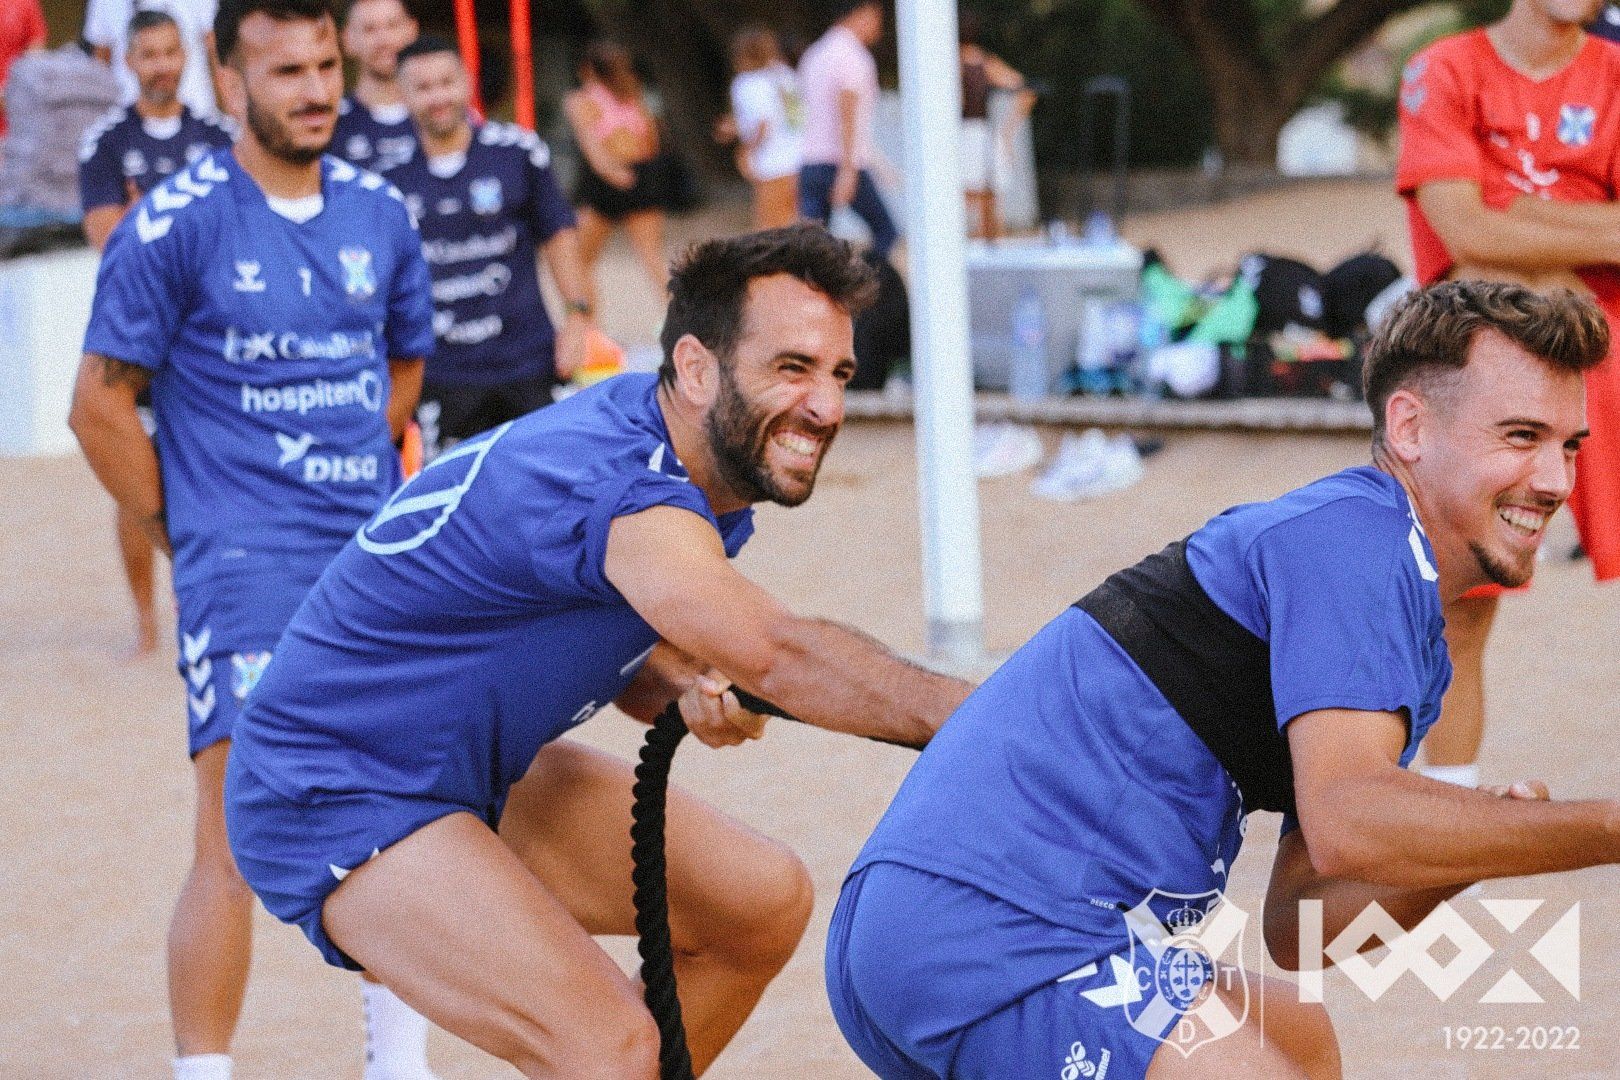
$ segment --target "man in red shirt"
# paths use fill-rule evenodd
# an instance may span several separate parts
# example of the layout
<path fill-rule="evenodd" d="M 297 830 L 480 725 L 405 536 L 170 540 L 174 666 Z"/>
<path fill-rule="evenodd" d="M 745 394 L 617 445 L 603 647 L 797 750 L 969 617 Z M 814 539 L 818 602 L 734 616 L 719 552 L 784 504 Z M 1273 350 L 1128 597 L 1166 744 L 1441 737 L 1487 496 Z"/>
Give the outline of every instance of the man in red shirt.
<path fill-rule="evenodd" d="M 1609 317 L 1612 331 L 1620 328 L 1620 72 L 1620 49 L 1582 31 L 1603 9 L 1603 0 L 1515 0 L 1502 22 L 1443 39 L 1414 57 L 1403 75 L 1400 112 L 1401 142 L 1396 189 L 1406 198 L 1417 277 L 1425 285 L 1444 278 L 1475 277 L 1517 281 L 1538 289 L 1566 287 L 1593 295 Z M 1598 581 L 1620 577 L 1620 360 L 1611 359 L 1587 376 L 1590 439 L 1581 452 L 1571 510 Z M 1430 774 L 1474 786 L 1484 713 L 1482 659 L 1502 589 L 1489 587 L 1469 593 L 1447 609 L 1447 634 L 1456 674 L 1442 719 L 1426 743 Z M 1502 454 L 1519 452 L 1508 438 L 1481 432 Z"/>
<path fill-rule="evenodd" d="M 47 30 L 43 14 L 38 0 L 7 0 L 0 7 L 0 89 L 3 89 L 12 62 L 23 53 L 45 46 Z M 3 104 L 0 104 L 0 139 L 5 136 L 7 128 Z"/>

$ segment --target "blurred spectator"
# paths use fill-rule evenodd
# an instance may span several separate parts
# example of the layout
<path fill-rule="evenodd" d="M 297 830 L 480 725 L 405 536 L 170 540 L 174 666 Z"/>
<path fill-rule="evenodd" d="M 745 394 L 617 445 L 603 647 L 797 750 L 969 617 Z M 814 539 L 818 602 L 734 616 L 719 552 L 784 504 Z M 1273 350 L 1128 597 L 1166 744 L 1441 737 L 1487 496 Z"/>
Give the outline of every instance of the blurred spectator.
<path fill-rule="evenodd" d="M 117 81 L 107 66 L 94 59 L 86 43 L 77 42 L 52 51 L 35 50 L 20 57 L 12 64 L 4 93 L 11 130 L 0 151 L 0 256 L 17 254 L 64 238 L 76 243 L 82 216 L 78 195 L 78 149 L 83 134 L 118 101 Z"/>
<path fill-rule="evenodd" d="M 11 64 L 23 53 L 44 47 L 47 29 L 38 0 L 6 0 L 0 7 L 0 90 L 4 87 Z M 6 116 L 4 110 L 0 108 L 0 139 L 6 134 Z"/>
<path fill-rule="evenodd" d="M 228 146 L 233 141 L 230 129 L 217 119 L 196 116 L 178 97 L 186 56 L 178 25 L 165 11 L 141 10 L 131 19 L 126 59 L 140 90 L 133 106 L 115 108 L 86 132 L 80 149 L 79 185 L 86 237 L 99 252 L 127 208 L 159 183 L 214 148 Z"/>
<path fill-rule="evenodd" d="M 348 0 L 342 34 L 343 51 L 359 68 L 354 90 L 342 99 L 331 152 L 361 167 L 381 171 L 410 159 L 416 148 L 416 131 L 403 100 L 397 76 L 398 53 L 418 37 L 419 26 L 401 0 Z"/>
<path fill-rule="evenodd" d="M 959 146 L 961 171 L 967 207 L 969 233 L 977 237 L 995 237 L 1001 232 L 995 199 L 996 163 L 1010 159 L 1008 148 L 1015 128 L 1030 114 L 1036 98 L 1019 72 L 980 46 L 981 21 L 975 12 L 963 11 L 959 17 L 959 52 L 962 88 L 962 122 Z M 1014 92 L 1017 96 L 1000 129 L 992 131 L 990 120 L 991 93 L 995 90 Z"/>
<path fill-rule="evenodd" d="M 110 65 L 120 88 L 119 104 L 132 105 L 139 94 L 139 87 L 125 60 L 130 22 L 138 10 L 161 10 L 172 17 L 180 30 L 186 54 L 186 61 L 178 93 L 179 100 L 196 116 L 213 117 L 219 113 L 215 89 L 214 69 L 217 65 L 212 28 L 218 0 L 88 0 L 83 37 L 95 48 L 97 58 Z"/>
<path fill-rule="evenodd" d="M 621 225 L 648 276 L 662 297 L 669 278 L 663 246 L 665 212 L 671 201 L 669 157 L 661 154 L 658 124 L 646 105 L 642 85 L 627 51 L 615 42 L 595 41 L 588 46 L 579 70 L 580 87 L 565 98 L 565 111 L 584 160 L 584 171 L 574 194 L 579 207 L 580 245 L 593 305 L 596 299 L 595 266 L 607 238 Z"/>
<path fill-rule="evenodd" d="M 834 208 L 850 206 L 872 233 L 872 250 L 885 258 L 899 236 L 869 171 L 880 162 L 872 137 L 872 124 L 879 91 L 876 64 L 869 49 L 882 37 L 884 13 L 879 0 L 846 0 L 839 20 L 804 53 L 798 70 L 805 108 L 803 159 L 799 180 L 799 210 L 805 218 L 827 224 Z"/>
<path fill-rule="evenodd" d="M 99 252 L 128 208 L 159 183 L 215 147 L 229 146 L 233 136 L 218 120 L 194 116 L 177 97 L 186 57 L 178 25 L 165 11 L 141 10 L 130 20 L 126 60 L 138 83 L 139 95 L 133 106 L 116 108 L 85 133 L 80 152 L 79 185 L 86 237 Z M 136 614 L 135 655 L 151 654 L 158 648 L 158 629 L 154 598 L 154 550 L 150 538 L 139 522 L 120 506 L 116 515 L 116 535 Z M 136 397 L 144 424 L 151 423 L 149 394 Z"/>
<path fill-rule="evenodd" d="M 763 26 L 751 26 L 739 32 L 733 40 L 731 52 L 735 76 L 729 88 L 737 139 L 737 167 L 753 188 L 753 228 L 762 229 L 790 225 L 797 217 L 797 194 L 804 112 L 796 73 L 785 61 L 775 32 Z"/>

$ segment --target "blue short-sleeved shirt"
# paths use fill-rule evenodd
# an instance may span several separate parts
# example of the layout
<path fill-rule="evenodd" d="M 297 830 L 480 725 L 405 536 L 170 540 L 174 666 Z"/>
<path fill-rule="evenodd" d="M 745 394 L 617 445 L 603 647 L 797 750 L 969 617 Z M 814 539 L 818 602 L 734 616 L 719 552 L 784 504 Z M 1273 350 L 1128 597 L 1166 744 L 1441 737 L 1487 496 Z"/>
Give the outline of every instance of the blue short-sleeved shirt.
<path fill-rule="evenodd" d="M 476 126 L 462 165 L 451 174 L 442 176 L 420 151 L 385 174 L 403 192 L 421 230 L 424 252 L 432 274 L 438 348 L 426 371 L 426 381 L 435 385 L 489 385 L 551 377 L 554 373 L 554 330 L 543 305 L 537 273 L 536 248 L 575 223 L 573 211 L 551 175 L 549 148 L 536 135 L 514 125 L 492 122 Z"/>
<path fill-rule="evenodd" d="M 275 556 L 324 564 L 397 486 L 398 466 L 384 412 L 389 390 L 388 358 L 427 356 L 433 345 L 428 274 L 402 196 L 382 179 L 331 157 L 322 159 L 323 210 L 301 225 L 275 212 L 229 150 L 215 151 L 152 190 L 112 233 L 101 266 L 84 350 L 152 370 L 152 394 L 177 589 L 227 573 L 245 559 Z"/>
<path fill-rule="evenodd" d="M 1242 842 L 1243 801 L 1224 769 L 1131 659 L 1088 614 L 1071 607 L 1038 633 L 960 707 L 921 756 L 851 871 L 879 862 L 895 862 L 969 884 L 1055 925 L 1111 940 L 1125 933 L 1120 912 L 1143 902 L 1153 890 L 1195 896 L 1222 889 Z M 1436 719 L 1450 676 L 1431 550 L 1399 482 L 1374 468 L 1343 471 L 1268 503 L 1239 506 L 1212 520 L 1189 539 L 1186 550 L 1194 575 L 1214 602 L 1268 644 L 1278 727 L 1306 712 L 1327 708 L 1404 712 L 1411 720 L 1403 764 Z M 1044 969 L 1006 973 L 1007 998 L 1056 976 Z M 1037 950 L 997 950 L 996 956 L 1036 956 L 1040 964 L 1059 962 Z M 964 1003 L 964 1014 L 982 1015 L 1005 1002 Z"/>
<path fill-rule="evenodd" d="M 129 188 L 132 183 L 137 195 L 145 195 L 155 186 L 213 150 L 230 146 L 234 137 L 224 121 L 196 116 L 182 105 L 180 116 L 168 121 L 143 120 L 132 106 L 114 109 L 84 133 L 80 148 L 79 180 L 82 209 L 86 211 L 103 206 L 125 206 L 130 200 Z"/>
<path fill-rule="evenodd" d="M 339 554 L 293 619 L 236 727 L 233 756 L 282 797 L 298 802 L 351 793 L 430 797 L 482 809 L 498 805 L 544 744 L 583 721 L 625 689 L 658 636 L 605 578 L 603 567 L 610 522 L 660 504 L 686 509 L 714 525 L 732 556 L 753 532 L 751 509 L 716 518 L 676 457 L 656 399 L 656 375 L 624 375 L 460 444 L 408 482 Z"/>
<path fill-rule="evenodd" d="M 380 172 L 409 158 L 418 145 L 416 129 L 403 104 L 376 112 L 350 95 L 345 95 L 340 104 L 330 152 L 356 166 Z"/>

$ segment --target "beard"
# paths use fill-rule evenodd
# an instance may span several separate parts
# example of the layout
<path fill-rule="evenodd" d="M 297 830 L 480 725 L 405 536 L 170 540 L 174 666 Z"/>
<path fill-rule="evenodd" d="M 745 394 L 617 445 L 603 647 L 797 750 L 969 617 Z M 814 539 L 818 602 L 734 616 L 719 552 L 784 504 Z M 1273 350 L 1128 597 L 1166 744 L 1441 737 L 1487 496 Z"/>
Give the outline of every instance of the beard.
<path fill-rule="evenodd" d="M 273 116 L 257 108 L 252 96 L 248 94 L 245 118 L 248 127 L 259 142 L 269 154 L 292 165 L 307 165 L 319 159 L 330 144 L 330 140 L 317 147 L 302 146 L 294 142 L 286 126 Z"/>
<path fill-rule="evenodd" d="M 808 480 L 800 486 L 787 487 L 774 476 L 767 460 L 768 444 L 773 426 L 763 412 L 744 396 L 734 381 L 729 365 L 722 363 L 719 370 L 720 384 L 719 394 L 705 424 L 710 446 L 723 480 L 738 497 L 750 502 L 768 501 L 787 507 L 798 506 L 810 498 L 819 466 L 837 428 L 809 428 L 806 432 L 822 439 L 822 454 Z"/>
<path fill-rule="evenodd" d="M 1531 580 L 1534 570 L 1534 560 L 1529 560 L 1523 569 L 1496 558 L 1489 553 L 1479 543 L 1470 543 L 1470 549 L 1481 568 L 1492 583 L 1505 588 L 1516 589 L 1526 584 Z"/>

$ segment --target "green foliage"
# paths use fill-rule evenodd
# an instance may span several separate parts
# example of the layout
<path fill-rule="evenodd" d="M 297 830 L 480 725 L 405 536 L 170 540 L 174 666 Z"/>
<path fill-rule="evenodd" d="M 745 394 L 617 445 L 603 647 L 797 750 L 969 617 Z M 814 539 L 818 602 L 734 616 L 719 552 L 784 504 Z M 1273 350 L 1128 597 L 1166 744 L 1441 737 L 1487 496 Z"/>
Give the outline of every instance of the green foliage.
<path fill-rule="evenodd" d="M 1072 171 L 1083 159 L 1078 133 L 1085 86 L 1095 75 L 1122 75 L 1132 87 L 1131 164 L 1140 167 L 1195 165 L 1213 140 L 1211 101 L 1199 72 L 1183 47 L 1158 20 L 1129 0 L 1038 0 L 1023 6 L 1017 18 L 1008 18 L 1017 8 L 1000 0 L 959 0 L 963 8 L 975 10 L 983 19 L 985 45 L 1046 90 L 1033 115 L 1037 158 L 1043 170 Z M 1098 118 L 1099 151 L 1094 160 L 1107 164 L 1112 112 Z M 1268 7 L 1297 8 L 1300 0 L 1259 0 Z"/>

